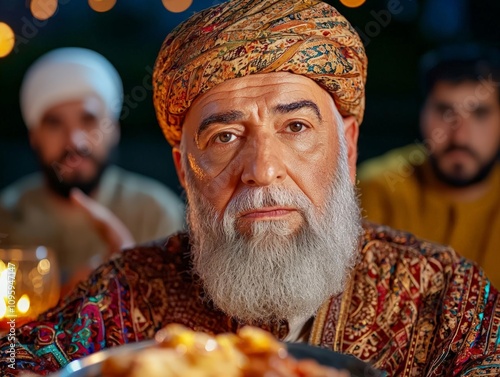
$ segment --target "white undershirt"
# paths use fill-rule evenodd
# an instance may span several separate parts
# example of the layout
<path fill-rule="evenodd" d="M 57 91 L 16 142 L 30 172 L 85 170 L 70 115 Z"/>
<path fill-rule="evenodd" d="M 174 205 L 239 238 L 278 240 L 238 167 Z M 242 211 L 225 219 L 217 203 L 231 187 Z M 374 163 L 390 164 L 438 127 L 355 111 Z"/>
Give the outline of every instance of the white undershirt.
<path fill-rule="evenodd" d="M 287 336 L 283 340 L 286 342 L 306 342 L 309 334 L 308 333 L 302 334 L 302 330 L 310 318 L 311 317 L 300 317 L 302 318 L 297 318 L 288 321 L 289 328 L 289 332 Z"/>

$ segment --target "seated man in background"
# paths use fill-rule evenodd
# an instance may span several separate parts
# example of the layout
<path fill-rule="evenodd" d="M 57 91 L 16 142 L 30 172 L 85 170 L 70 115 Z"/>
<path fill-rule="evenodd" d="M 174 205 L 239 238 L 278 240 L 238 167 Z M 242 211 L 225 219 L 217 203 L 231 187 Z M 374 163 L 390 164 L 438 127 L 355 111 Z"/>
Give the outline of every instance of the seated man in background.
<path fill-rule="evenodd" d="M 172 322 L 212 334 L 237 330 L 246 323 L 260 326 L 284 341 L 300 341 L 355 355 L 394 376 L 492 375 L 500 372 L 499 332 L 499 295 L 478 266 L 458 256 L 451 248 L 419 240 L 411 235 L 361 221 L 355 188 L 358 127 L 363 118 L 367 60 L 361 40 L 350 23 L 331 6 L 317 0 L 231 0 L 192 16 L 167 36 L 154 68 L 154 99 L 159 123 L 172 147 L 179 180 L 187 192 L 189 233 L 175 235 L 162 242 L 125 250 L 97 269 L 88 280 L 37 320 L 18 329 L 14 340 L 0 339 L 0 349 L 15 355 L 12 367 L 0 360 L 0 370 L 8 375 L 29 369 L 43 374 L 60 368 L 70 361 L 103 349 L 154 337 L 155 332 Z"/>
<path fill-rule="evenodd" d="M 79 48 L 63 48 L 48 53 L 35 62 L 25 75 L 21 90 L 21 102 L 22 114 L 29 131 L 30 143 L 40 163 L 41 172 L 24 178 L 8 187 L 0 195 L 0 208 L 7 213 L 0 222 L 0 232 L 8 236 L 2 240 L 2 245 L 9 244 L 27 246 L 44 245 L 54 249 L 63 274 L 63 282 L 72 285 L 91 271 L 87 264 L 100 264 L 107 255 L 135 242 L 144 242 L 180 230 L 184 219 L 182 203 L 172 191 L 152 180 L 110 165 L 110 155 L 118 142 L 120 134 L 118 120 L 121 110 L 123 93 L 121 79 L 112 64 L 95 51 Z M 70 195 L 74 187 L 79 190 Z"/>
<path fill-rule="evenodd" d="M 452 246 L 462 255 L 479 263 L 496 286 L 500 285 L 500 165 L 498 159 L 500 148 L 500 57 L 497 51 L 471 45 L 460 47 L 447 47 L 427 54 L 422 61 L 422 78 L 425 95 L 425 100 L 421 113 L 421 130 L 424 142 L 391 151 L 384 155 L 361 164 L 358 175 L 362 206 L 368 219 L 412 232 L 418 236 Z"/>

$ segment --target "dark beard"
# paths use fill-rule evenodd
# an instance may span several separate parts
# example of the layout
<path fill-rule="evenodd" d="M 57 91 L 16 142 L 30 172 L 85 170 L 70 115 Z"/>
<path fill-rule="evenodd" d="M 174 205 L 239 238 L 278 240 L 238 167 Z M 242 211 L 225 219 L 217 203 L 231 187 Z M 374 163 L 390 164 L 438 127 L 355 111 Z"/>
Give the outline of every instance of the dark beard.
<path fill-rule="evenodd" d="M 496 156 L 488 162 L 480 167 L 476 174 L 469 178 L 463 178 L 446 173 L 442 171 L 438 165 L 438 162 L 435 156 L 431 155 L 429 160 L 432 168 L 437 178 L 442 182 L 452 187 L 459 188 L 465 188 L 484 181 L 489 176 L 497 162 L 497 156 Z"/>
<path fill-rule="evenodd" d="M 69 198 L 71 190 L 74 188 L 81 190 L 84 194 L 89 195 L 97 188 L 104 172 L 110 164 L 111 159 L 107 159 L 103 161 L 97 159 L 90 155 L 85 155 L 73 152 L 67 152 L 57 161 L 50 164 L 43 163 L 39 154 L 36 150 L 35 152 L 37 155 L 40 165 L 43 174 L 47 185 L 52 192 L 64 198 Z M 64 180 L 64 169 L 67 169 L 64 164 L 58 161 L 62 161 L 69 155 L 80 157 L 91 158 L 97 168 L 96 174 L 89 179 L 85 179 L 77 178 L 69 180 Z"/>

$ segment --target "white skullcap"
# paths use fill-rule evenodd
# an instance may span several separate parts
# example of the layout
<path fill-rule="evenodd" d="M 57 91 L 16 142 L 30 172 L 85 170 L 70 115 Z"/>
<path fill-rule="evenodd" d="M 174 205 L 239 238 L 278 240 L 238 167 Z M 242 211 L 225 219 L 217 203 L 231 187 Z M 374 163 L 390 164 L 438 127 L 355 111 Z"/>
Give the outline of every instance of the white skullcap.
<path fill-rule="evenodd" d="M 39 124 L 46 111 L 54 106 L 65 102 L 83 99 L 93 95 L 102 101 L 106 110 L 106 116 L 116 121 L 119 117 L 121 111 L 123 99 L 123 90 L 121 78 L 111 63 L 101 55 L 94 51 L 82 48 L 61 48 L 52 51 L 42 56 L 29 68 L 23 80 L 20 96 L 22 116 L 27 127 L 31 129 Z"/>

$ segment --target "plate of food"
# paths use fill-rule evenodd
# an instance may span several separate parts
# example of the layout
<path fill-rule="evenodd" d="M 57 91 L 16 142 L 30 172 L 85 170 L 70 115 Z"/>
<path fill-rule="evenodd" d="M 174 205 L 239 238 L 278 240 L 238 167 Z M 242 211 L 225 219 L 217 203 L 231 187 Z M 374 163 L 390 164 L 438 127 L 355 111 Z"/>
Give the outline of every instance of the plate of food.
<path fill-rule="evenodd" d="M 183 326 L 172 324 L 157 333 L 154 340 L 139 342 L 109 349 L 72 362 L 51 377 L 226 377 L 373 377 L 384 376 L 384 373 L 373 368 L 368 364 L 350 355 L 340 354 L 324 348 L 314 347 L 304 343 L 281 343 L 270 334 L 256 327 L 244 327 L 236 334 L 222 334 L 214 336 L 190 330 Z"/>

